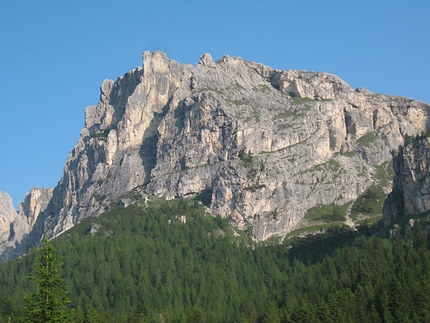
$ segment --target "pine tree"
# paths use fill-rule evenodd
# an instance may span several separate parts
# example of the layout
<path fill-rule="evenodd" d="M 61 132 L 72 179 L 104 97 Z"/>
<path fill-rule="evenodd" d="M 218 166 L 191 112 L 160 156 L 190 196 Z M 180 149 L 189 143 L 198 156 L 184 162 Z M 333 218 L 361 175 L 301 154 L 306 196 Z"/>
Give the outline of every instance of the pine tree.
<path fill-rule="evenodd" d="M 269 302 L 268 306 L 264 315 L 263 321 L 261 322 L 266 323 L 278 323 L 280 322 L 279 311 L 276 304 L 273 302 Z"/>
<path fill-rule="evenodd" d="M 34 274 L 28 278 L 38 286 L 36 292 L 24 297 L 26 304 L 23 309 L 26 315 L 23 320 L 24 322 L 47 323 L 67 322 L 67 312 L 66 304 L 70 302 L 68 295 L 67 287 L 64 283 L 60 273 L 60 265 L 56 263 L 56 259 L 55 250 L 50 239 L 46 238 L 43 241 L 43 246 L 39 249 L 43 254 L 36 259 Z"/>

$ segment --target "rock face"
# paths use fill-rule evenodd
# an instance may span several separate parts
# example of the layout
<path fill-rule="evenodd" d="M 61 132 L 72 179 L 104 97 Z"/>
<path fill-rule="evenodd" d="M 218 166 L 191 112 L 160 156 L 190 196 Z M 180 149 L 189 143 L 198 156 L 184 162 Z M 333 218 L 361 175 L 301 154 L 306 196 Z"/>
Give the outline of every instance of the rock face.
<path fill-rule="evenodd" d="M 405 135 L 415 135 L 427 129 L 430 106 L 414 100 L 377 94 L 361 88 L 355 90 L 335 75 L 301 71 L 280 71 L 264 65 L 226 56 L 215 63 L 209 54 L 203 55 L 196 66 L 182 65 L 167 58 L 163 52 L 144 52 L 143 66 L 129 72 L 115 81 L 107 80 L 102 83 L 99 105 L 88 107 L 85 112 L 85 126 L 81 133 L 81 137 L 69 156 L 59 185 L 54 189 L 52 198 L 35 223 L 40 223 L 54 235 L 61 233 L 88 216 L 101 214 L 111 202 L 137 186 L 143 186 L 148 194 L 169 199 L 196 197 L 203 199 L 212 213 L 224 216 L 240 229 L 252 228 L 255 239 L 263 240 L 275 235 L 285 235 L 299 225 L 309 208 L 323 204 L 344 204 L 354 200 L 375 181 L 376 167 L 391 159 L 391 151 L 402 144 Z M 41 233 L 33 228 L 29 231 L 35 240 L 40 239 Z M 28 211 L 24 210 L 20 214 L 29 218 Z"/>
<path fill-rule="evenodd" d="M 11 230 L 11 223 L 13 223 L 17 217 L 17 213 L 13 207 L 12 200 L 10 196 L 5 192 L 0 192 L 0 241 L 3 245 L 9 238 Z"/>
<path fill-rule="evenodd" d="M 39 241 L 41 236 L 44 232 L 44 222 L 40 221 L 52 197 L 53 190 L 35 187 L 30 190 L 26 195 L 23 202 L 20 203 L 18 213 L 13 207 L 11 196 L 4 192 L 0 192 L 0 262 L 7 260 L 9 257 L 18 255 L 23 253 L 32 245 Z"/>
<path fill-rule="evenodd" d="M 393 164 L 395 175 L 393 182 L 393 190 L 388 196 L 384 204 L 383 213 L 384 224 L 389 225 L 401 215 L 408 216 L 424 212 L 430 210 L 430 140 L 426 135 L 405 141 L 405 147 L 399 150 L 399 154 L 393 159 Z"/>

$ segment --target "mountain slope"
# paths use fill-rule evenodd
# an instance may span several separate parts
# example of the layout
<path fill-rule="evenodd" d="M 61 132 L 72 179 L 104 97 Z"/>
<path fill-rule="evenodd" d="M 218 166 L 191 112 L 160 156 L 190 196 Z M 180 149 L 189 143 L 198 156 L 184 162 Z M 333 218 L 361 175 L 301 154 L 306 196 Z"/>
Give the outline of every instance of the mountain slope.
<path fill-rule="evenodd" d="M 144 52 L 143 66 L 129 72 L 115 81 L 104 80 L 98 105 L 88 107 L 85 112 L 85 126 L 81 132 L 81 137 L 69 156 L 60 183 L 54 190 L 48 205 L 39 212 L 35 221 L 28 229 L 4 242 L 2 259 L 25 252 L 27 246 L 38 241 L 47 229 L 55 236 L 89 216 L 96 215 L 109 208 L 110 202 L 134 188 L 142 186 L 149 195 L 171 199 L 182 197 L 199 197 L 213 214 L 220 214 L 240 229 L 249 229 L 258 241 L 277 235 L 286 235 L 300 225 L 309 209 L 323 205 L 335 204 L 341 206 L 353 202 L 373 184 L 382 182 L 377 177 L 378 167 L 391 160 L 391 152 L 403 143 L 404 135 L 415 135 L 427 129 L 430 105 L 409 99 L 376 94 L 361 88 L 354 90 L 333 74 L 299 71 L 280 71 L 264 65 L 226 56 L 215 63 L 209 54 L 203 55 L 196 66 L 181 65 L 160 52 Z M 387 181 L 381 188 L 387 194 L 391 184 Z M 19 218 L 29 216 L 24 211 Z"/>
<path fill-rule="evenodd" d="M 95 218 L 91 216 L 53 240 L 62 267 L 62 274 L 68 286 L 73 312 L 69 322 L 280 322 L 310 322 L 356 322 L 363 320 L 374 322 L 389 321 L 388 317 L 393 316 L 392 321 L 403 321 L 428 322 L 430 310 L 429 294 L 430 290 L 430 244 L 417 224 L 410 229 L 410 241 L 370 238 L 348 228 L 333 228 L 324 234 L 277 243 L 255 242 L 233 227 L 224 218 L 207 215 L 201 203 L 195 200 L 176 199 L 169 201 L 144 195 L 134 190 L 120 200 L 135 203 L 129 207 L 117 206 Z M 0 265 L 0 322 L 18 321 L 24 293 L 31 292 L 35 286 L 27 277 L 31 274 L 38 251 L 33 249 L 25 256 Z M 200 320 L 190 320 L 189 315 L 196 310 L 200 312 Z M 272 314 L 279 319 L 268 319 Z"/>

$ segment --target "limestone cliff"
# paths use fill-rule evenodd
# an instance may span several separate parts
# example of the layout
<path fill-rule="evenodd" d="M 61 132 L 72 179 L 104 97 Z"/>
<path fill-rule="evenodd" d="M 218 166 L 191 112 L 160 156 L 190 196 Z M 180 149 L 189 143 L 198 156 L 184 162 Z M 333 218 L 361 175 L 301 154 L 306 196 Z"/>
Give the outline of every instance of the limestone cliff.
<path fill-rule="evenodd" d="M 406 217 L 430 210 L 430 139 L 426 136 L 420 136 L 406 141 L 404 147 L 400 147 L 398 155 L 394 159 L 393 165 L 395 173 L 392 192 L 388 196 L 383 208 L 383 217 L 385 225 L 389 225 L 401 215 Z"/>
<path fill-rule="evenodd" d="M 60 183 L 54 190 L 49 204 L 36 221 L 55 235 L 68 229 L 87 216 L 101 214 L 111 202 L 137 186 L 143 187 L 148 194 L 169 199 L 197 197 L 203 198 L 210 212 L 226 217 L 241 230 L 251 228 L 256 239 L 263 240 L 275 235 L 285 235 L 300 224 L 308 209 L 321 204 L 344 204 L 354 200 L 376 181 L 376 167 L 391 159 L 391 151 L 402 144 L 405 135 L 415 135 L 427 129 L 430 105 L 410 99 L 377 94 L 361 88 L 355 90 L 335 75 L 320 72 L 282 71 L 227 55 L 215 63 L 209 54 L 203 55 L 196 66 L 182 65 L 167 58 L 163 52 L 144 52 L 143 66 L 129 72 L 115 81 L 107 80 L 102 83 L 99 105 L 88 107 L 85 112 L 85 126 L 81 132 L 81 137 L 69 156 Z M 30 228 L 36 240 L 42 235 Z"/>
<path fill-rule="evenodd" d="M 20 202 L 18 212 L 13 208 L 12 199 L 6 192 L 0 192 L 0 262 L 7 260 L 11 256 L 15 256 L 24 253 L 29 247 L 37 242 L 45 231 L 45 226 L 44 221 L 40 221 L 39 215 L 43 215 L 52 197 L 53 190 L 49 188 L 48 189 L 35 187 L 30 190 L 24 197 L 24 202 Z"/>
<path fill-rule="evenodd" d="M 10 196 L 5 192 L 0 192 L 0 243 L 5 244 L 9 238 L 11 230 L 11 224 L 15 221 L 17 217 L 17 213 L 13 207 L 12 200 Z"/>

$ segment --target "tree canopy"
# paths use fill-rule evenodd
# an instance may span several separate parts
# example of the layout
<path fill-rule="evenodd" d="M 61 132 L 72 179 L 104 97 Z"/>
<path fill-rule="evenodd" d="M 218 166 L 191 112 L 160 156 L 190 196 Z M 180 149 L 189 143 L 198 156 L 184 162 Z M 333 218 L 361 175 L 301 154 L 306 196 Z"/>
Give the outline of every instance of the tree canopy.
<path fill-rule="evenodd" d="M 50 239 L 45 237 L 42 247 L 40 248 L 41 254 L 36 260 L 34 275 L 30 276 L 30 280 L 36 284 L 37 290 L 29 295 L 24 296 L 26 304 L 23 308 L 25 315 L 23 321 L 35 323 L 50 323 L 67 322 L 67 310 L 66 306 L 69 302 L 67 287 L 64 282 L 61 276 L 60 266 L 56 262 L 56 258 L 55 250 Z"/>
<path fill-rule="evenodd" d="M 395 240 L 365 237 L 364 230 L 357 232 L 344 227 L 333 228 L 317 235 L 291 240 L 256 243 L 222 218 L 205 215 L 203 205 L 197 202 L 174 200 L 165 202 L 159 201 L 143 209 L 137 205 L 122 209 L 114 209 L 96 218 L 88 218 L 56 239 L 44 242 L 44 246 L 53 244 L 59 261 L 63 263 L 64 281 L 68 284 L 72 310 L 67 322 L 84 323 L 104 322 L 108 323 L 145 322 L 162 323 L 213 322 L 282 322 L 430 322 L 430 244 L 418 221 L 406 230 L 400 230 Z M 43 276 L 37 273 L 47 266 L 36 252 L 32 251 L 26 256 L 0 265 L 0 322 L 6 322 L 9 316 L 14 323 L 19 316 L 23 294 L 35 290 L 33 282 L 26 279 L 36 262 L 37 267 L 33 276 L 42 281 Z M 35 311 L 45 303 L 32 302 L 38 306 L 28 307 Z M 408 238 L 400 239 L 400 233 Z M 51 245 L 49 253 L 54 253 Z"/>

